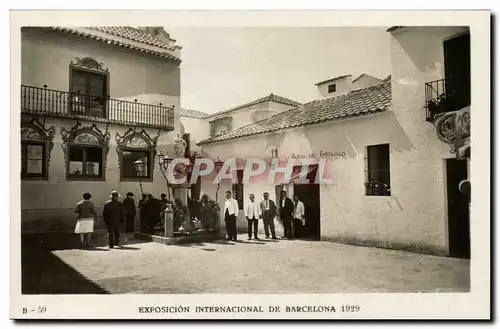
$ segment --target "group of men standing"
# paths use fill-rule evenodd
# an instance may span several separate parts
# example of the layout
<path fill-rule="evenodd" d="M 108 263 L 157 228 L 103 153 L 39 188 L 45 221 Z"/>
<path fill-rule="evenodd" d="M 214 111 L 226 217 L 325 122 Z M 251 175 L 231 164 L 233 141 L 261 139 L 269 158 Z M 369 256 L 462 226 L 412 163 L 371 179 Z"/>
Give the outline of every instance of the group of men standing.
<path fill-rule="evenodd" d="M 296 194 L 293 201 L 287 196 L 286 191 L 281 191 L 280 205 L 279 209 L 274 201 L 269 199 L 269 193 L 265 192 L 263 195 L 263 200 L 259 203 L 256 202 L 254 193 L 249 195 L 249 201 L 245 207 L 244 211 L 248 226 L 248 239 L 251 240 L 253 235 L 254 239 L 258 240 L 258 227 L 259 219 L 262 219 L 266 238 L 277 239 L 275 230 L 274 219 L 279 216 L 282 221 L 284 232 L 284 238 L 291 239 L 295 237 L 299 237 L 303 235 L 305 220 L 305 210 L 303 202 L 299 200 L 299 198 Z M 238 202 L 232 196 L 231 191 L 227 191 L 223 214 L 228 237 L 227 240 L 237 241 L 237 227 L 236 222 L 239 209 Z"/>
<path fill-rule="evenodd" d="M 110 199 L 105 202 L 103 209 L 103 219 L 108 230 L 109 244 L 111 248 L 120 244 L 120 234 L 124 226 L 125 238 L 127 240 L 127 235 L 135 232 L 135 221 L 137 214 L 136 204 L 133 192 L 128 192 L 125 198 L 121 203 L 119 199 L 120 195 L 117 191 L 113 191 L 110 195 Z M 162 193 L 160 199 L 156 199 L 150 194 L 143 194 L 141 199 L 138 203 L 139 212 L 141 219 L 141 232 L 152 234 L 154 231 L 154 227 L 160 220 L 166 205 L 166 194 Z"/>
<path fill-rule="evenodd" d="M 248 223 L 248 239 L 258 239 L 258 222 L 262 219 L 266 238 L 277 239 L 274 220 L 278 215 L 282 222 L 284 230 L 284 238 L 290 239 L 302 236 L 305 223 L 305 210 L 303 202 L 295 194 L 293 202 L 287 195 L 286 191 L 282 191 L 279 206 L 276 205 L 274 201 L 269 199 L 269 193 L 265 192 L 260 203 L 256 203 L 254 194 L 249 194 L 249 201 L 244 209 L 245 217 Z M 133 193 L 129 191 L 123 202 L 119 202 L 119 194 L 116 190 L 110 194 L 110 200 L 106 201 L 103 208 L 103 219 L 107 227 L 109 239 L 109 244 L 111 248 L 120 244 L 120 232 L 125 225 L 125 233 L 134 233 L 136 213 L 136 205 Z M 162 194 L 159 200 L 150 195 L 143 194 L 138 204 L 141 220 L 141 231 L 152 234 L 155 226 L 160 219 L 166 204 L 166 195 Z M 240 209 L 238 203 L 232 196 L 231 191 L 227 191 L 223 214 L 226 225 L 228 240 L 237 241 L 237 217 Z"/>

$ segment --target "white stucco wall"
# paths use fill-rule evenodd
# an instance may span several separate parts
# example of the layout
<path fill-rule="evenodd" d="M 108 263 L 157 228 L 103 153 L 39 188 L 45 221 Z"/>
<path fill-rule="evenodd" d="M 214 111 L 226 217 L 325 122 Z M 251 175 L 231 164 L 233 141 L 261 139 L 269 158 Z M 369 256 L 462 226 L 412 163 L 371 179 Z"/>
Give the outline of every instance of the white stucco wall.
<path fill-rule="evenodd" d="M 184 129 L 184 132 L 190 134 L 191 142 L 191 150 L 199 152 L 201 150 L 196 144 L 201 141 L 210 137 L 210 125 L 207 120 L 203 119 L 198 119 L 180 116 L 180 120 Z"/>
<path fill-rule="evenodd" d="M 441 163 L 442 159 L 428 159 L 426 150 L 415 150 L 415 146 L 399 123 L 396 115 L 390 111 L 379 115 L 285 131 L 279 134 L 256 136 L 211 144 L 203 146 L 204 154 L 211 157 L 223 155 L 245 158 L 252 157 L 262 157 L 271 144 L 278 146 L 279 157 L 283 158 L 295 154 L 308 155 L 313 153 L 319 156 L 320 152 L 345 152 L 345 157 L 328 158 L 326 176 L 332 179 L 332 184 L 321 184 L 321 233 L 323 238 L 334 237 L 352 237 L 397 242 L 424 243 L 439 248 L 444 248 L 445 240 L 443 186 L 435 183 L 442 178 L 442 170 L 422 170 L 422 167 Z M 390 142 L 391 186 L 393 196 L 365 196 L 364 177 L 365 164 L 364 159 L 366 146 Z M 268 191 L 274 199 L 274 186 L 263 182 L 255 183 L 250 182 L 245 188 L 245 201 L 250 193 L 255 193 L 259 200 L 264 191 Z M 213 196 L 214 185 L 204 179 L 203 189 Z M 420 165 L 411 164 L 414 152 L 418 152 Z M 223 193 L 230 185 L 222 185 L 218 197 L 223 199 Z"/>
<path fill-rule="evenodd" d="M 22 32 L 22 84 L 38 87 L 47 84 L 49 89 L 69 91 L 69 64 L 76 57 L 91 57 L 102 63 L 104 68 L 108 68 L 110 74 L 109 93 L 112 98 L 131 100 L 137 98 L 138 102 L 157 105 L 161 102 L 165 106 L 175 106 L 174 125 L 177 131 L 180 127 L 179 113 L 180 107 L 180 70 L 177 64 L 161 59 L 130 52 L 92 41 L 54 32 L 28 29 Z M 81 198 L 82 192 L 90 192 L 97 206 L 101 206 L 112 190 L 117 190 L 124 196 L 129 190 L 136 195 L 136 201 L 140 198 L 139 182 L 121 182 L 115 138 L 116 133 L 123 134 L 129 127 L 110 124 L 108 128 L 111 134 L 110 149 L 107 158 L 106 181 L 67 181 L 64 156 L 62 148 L 61 127 L 69 129 L 75 125 L 75 121 L 52 118 L 46 118 L 46 126 L 55 125 L 56 129 L 50 163 L 48 181 L 22 180 L 21 185 L 21 202 L 23 226 L 29 230 L 42 231 L 48 229 L 66 229 L 74 227 L 74 207 Z M 144 191 L 158 196 L 165 191 L 165 182 L 156 165 L 153 182 L 143 182 Z M 170 151 L 176 133 L 161 131 L 157 150 Z M 145 128 L 150 136 L 157 136 L 159 130 Z M 104 132 L 107 124 L 97 123 L 98 128 Z M 81 122 L 85 126 L 90 126 L 92 122 Z"/>
<path fill-rule="evenodd" d="M 114 99 L 132 100 L 136 99 L 140 103 L 170 106 L 175 106 L 175 116 L 178 117 L 180 112 L 180 69 L 178 64 L 167 60 L 135 53 L 98 42 L 80 38 L 59 32 L 29 29 L 23 29 L 21 44 L 21 78 L 22 84 L 38 87 L 42 87 L 45 83 L 49 89 L 69 91 L 69 64 L 77 57 L 91 57 L 97 61 L 103 63 L 103 67 L 109 69 L 109 96 Z M 179 128 L 177 119 L 175 130 Z"/>
<path fill-rule="evenodd" d="M 322 99 L 325 98 L 338 96 L 347 93 L 352 90 L 352 82 L 353 78 L 350 74 L 349 76 L 335 79 L 336 80 L 316 85 L 317 89 L 318 99 Z M 328 86 L 336 83 L 336 91 L 331 93 L 328 92 Z"/>
<path fill-rule="evenodd" d="M 383 83 L 383 80 L 372 77 L 371 76 L 363 75 L 352 83 L 352 88 L 353 90 L 365 88 L 371 86 L 377 85 Z"/>
<path fill-rule="evenodd" d="M 269 117 L 289 109 L 293 108 L 294 106 L 284 104 L 271 101 L 267 101 L 254 105 L 238 109 L 227 113 L 226 115 L 232 117 L 231 126 L 233 130 L 241 127 Z M 215 131 L 226 130 L 226 121 L 218 121 L 211 124 L 215 125 Z M 203 120 L 208 122 L 215 119 L 212 117 Z"/>
<path fill-rule="evenodd" d="M 455 157 L 450 152 L 450 147 L 438 140 L 434 125 L 425 121 L 424 98 L 424 82 L 441 78 L 443 62 L 442 39 L 460 32 L 460 28 L 414 28 L 393 35 L 391 45 L 392 81 L 392 109 L 384 113 L 367 117 L 284 131 L 277 134 L 253 136 L 203 146 L 204 153 L 211 156 L 221 155 L 241 157 L 263 156 L 272 144 L 278 146 L 280 158 L 294 153 L 307 154 L 323 151 L 346 152 L 346 157 L 335 157 L 328 160 L 327 173 L 332 180 L 331 184 L 321 184 L 321 234 L 323 238 L 350 238 L 431 247 L 437 252 L 447 254 L 447 235 L 445 159 Z M 365 146 L 390 143 L 391 196 L 365 196 Z M 251 191 L 260 196 L 264 190 L 273 190 L 275 186 L 269 185 L 262 187 L 256 185 L 245 187 L 245 196 Z"/>
<path fill-rule="evenodd" d="M 56 126 L 56 133 L 53 140 L 54 146 L 50 155 L 50 159 L 48 180 L 21 180 L 21 218 L 24 231 L 41 231 L 51 229 L 69 229 L 75 225 L 75 219 L 74 208 L 84 192 L 88 192 L 92 194 L 94 202 L 100 215 L 103 203 L 108 199 L 111 191 L 118 190 L 123 199 L 127 192 L 133 192 L 137 202 L 140 198 L 141 192 L 139 182 L 121 181 L 116 141 L 115 137 L 116 133 L 122 135 L 127 131 L 128 127 L 116 125 L 107 126 L 112 137 L 109 143 L 109 151 L 106 158 L 105 181 L 66 180 L 66 160 L 62 145 L 61 126 L 69 130 L 75 125 L 75 121 L 52 118 L 46 118 L 46 127 Z M 165 181 L 156 164 L 153 173 L 153 181 L 142 181 L 144 193 L 151 193 L 157 197 L 166 190 Z M 162 132 L 157 143 L 157 150 L 172 152 L 172 144 L 175 137 L 173 133 Z M 157 136 L 158 130 L 145 128 L 146 132 L 153 138 Z M 98 123 L 97 126 L 102 132 L 106 132 L 106 124 Z M 94 123 L 81 123 L 85 126 L 89 126 Z"/>

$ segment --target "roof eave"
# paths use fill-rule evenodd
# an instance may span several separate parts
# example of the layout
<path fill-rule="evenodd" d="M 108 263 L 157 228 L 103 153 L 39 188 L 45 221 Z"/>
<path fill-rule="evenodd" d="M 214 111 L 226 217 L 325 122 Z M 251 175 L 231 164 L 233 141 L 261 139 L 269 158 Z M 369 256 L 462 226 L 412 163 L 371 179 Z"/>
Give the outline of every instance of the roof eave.
<path fill-rule="evenodd" d="M 409 27 L 403 26 L 393 26 L 389 28 L 386 31 L 386 32 L 393 33 L 399 32 L 404 30 L 408 28 Z"/>
<path fill-rule="evenodd" d="M 389 110 L 389 107 L 374 110 L 368 113 L 360 113 L 356 115 L 349 115 L 341 117 L 328 119 L 319 120 L 303 124 L 296 125 L 284 128 L 280 128 L 270 129 L 260 132 L 251 133 L 243 135 L 226 138 L 223 139 L 211 138 L 199 142 L 195 145 L 201 146 L 202 145 L 214 144 L 220 142 L 225 142 L 231 140 L 258 135 L 271 133 L 280 130 L 284 130 L 296 128 L 301 127 L 310 126 L 318 124 L 329 123 L 333 123 L 348 119 L 360 118 L 378 114 L 383 113 Z"/>
<path fill-rule="evenodd" d="M 91 40 L 110 45 L 116 46 L 130 50 L 139 53 L 161 58 L 181 64 L 182 60 L 181 59 L 173 55 L 143 48 L 128 44 L 108 38 L 93 36 L 88 33 L 81 32 L 71 28 L 51 27 L 40 27 L 43 29 L 47 29 L 75 36 L 86 39 Z"/>

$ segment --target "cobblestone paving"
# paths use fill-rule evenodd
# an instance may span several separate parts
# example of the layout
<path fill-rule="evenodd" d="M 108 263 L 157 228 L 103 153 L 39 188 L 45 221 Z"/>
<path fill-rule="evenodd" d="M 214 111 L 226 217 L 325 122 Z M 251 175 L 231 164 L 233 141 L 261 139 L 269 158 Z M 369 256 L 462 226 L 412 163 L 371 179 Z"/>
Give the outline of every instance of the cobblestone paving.
<path fill-rule="evenodd" d="M 241 234 L 239 243 L 220 241 L 209 243 L 169 246 L 153 243 L 136 243 L 132 241 L 120 249 L 110 249 L 101 246 L 95 250 L 68 250 L 52 251 L 58 257 L 85 277 L 110 293 L 319 293 L 405 292 L 445 292 L 469 290 L 469 261 L 397 251 L 337 244 L 329 242 L 278 240 L 247 241 L 245 236 Z"/>

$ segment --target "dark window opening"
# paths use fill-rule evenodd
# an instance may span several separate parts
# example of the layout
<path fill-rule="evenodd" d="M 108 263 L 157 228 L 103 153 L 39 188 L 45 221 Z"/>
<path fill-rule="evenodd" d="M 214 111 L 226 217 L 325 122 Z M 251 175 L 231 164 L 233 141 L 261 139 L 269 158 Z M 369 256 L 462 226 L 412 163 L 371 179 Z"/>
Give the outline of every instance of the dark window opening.
<path fill-rule="evenodd" d="M 107 85 L 107 76 L 102 74 L 95 73 L 74 69 L 71 70 L 71 96 L 70 100 L 72 113 L 97 117 L 106 117 L 106 107 L 107 93 L 106 89 Z"/>
<path fill-rule="evenodd" d="M 365 184 L 366 190 L 366 194 L 371 196 L 376 195 L 389 196 L 391 195 L 390 188 L 390 167 L 389 144 L 380 144 L 380 145 L 367 146 L 366 169 L 366 180 Z"/>
<path fill-rule="evenodd" d="M 330 84 L 328 87 L 328 93 L 332 93 L 336 92 L 336 84 Z"/>
<path fill-rule="evenodd" d="M 237 183 L 233 183 L 232 187 L 232 191 L 234 199 L 237 200 L 239 209 L 245 209 L 243 208 L 244 200 L 244 195 L 243 174 L 243 170 L 237 170 Z"/>
<path fill-rule="evenodd" d="M 121 167 L 121 177 L 127 179 L 141 178 L 145 178 L 149 179 L 152 178 L 151 161 L 152 156 L 151 151 L 147 150 L 134 150 L 126 149 L 122 152 Z M 134 164 L 137 160 L 141 160 L 144 165 L 142 171 L 138 173 Z"/>
<path fill-rule="evenodd" d="M 103 151 L 101 147 L 93 146 L 84 146 L 70 145 L 69 148 L 68 171 L 68 177 L 77 178 L 103 178 Z"/>
<path fill-rule="evenodd" d="M 45 143 L 27 142 L 22 142 L 21 145 L 22 148 L 21 153 L 21 171 L 22 177 L 38 178 L 46 176 L 46 162 L 47 160 L 45 147 Z"/>

